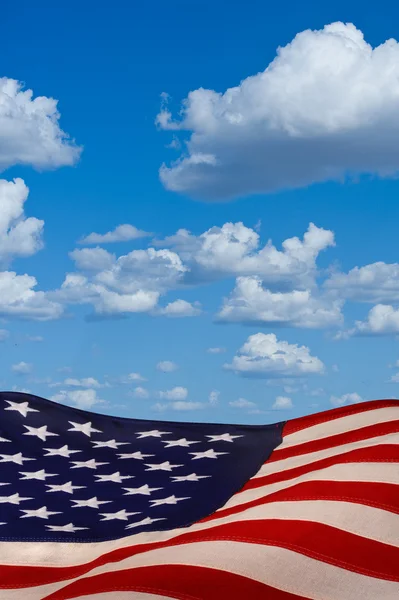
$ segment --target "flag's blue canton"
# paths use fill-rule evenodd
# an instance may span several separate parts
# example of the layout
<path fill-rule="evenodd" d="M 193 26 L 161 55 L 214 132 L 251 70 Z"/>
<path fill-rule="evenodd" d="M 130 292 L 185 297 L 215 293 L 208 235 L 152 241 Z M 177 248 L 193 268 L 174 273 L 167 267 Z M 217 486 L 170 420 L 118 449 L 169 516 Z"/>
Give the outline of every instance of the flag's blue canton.
<path fill-rule="evenodd" d="M 138 532 L 183 527 L 209 515 L 219 508 L 254 475 L 276 446 L 280 444 L 283 423 L 264 426 L 246 426 L 211 424 L 175 423 L 117 418 L 85 412 L 25 394 L 0 393 L 0 540 L 97 541 L 118 538 Z"/>

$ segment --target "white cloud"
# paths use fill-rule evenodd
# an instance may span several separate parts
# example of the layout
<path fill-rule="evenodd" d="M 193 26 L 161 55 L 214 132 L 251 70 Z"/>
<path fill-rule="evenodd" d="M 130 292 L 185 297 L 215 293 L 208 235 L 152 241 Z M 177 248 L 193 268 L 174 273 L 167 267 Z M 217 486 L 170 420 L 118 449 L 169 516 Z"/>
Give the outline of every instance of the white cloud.
<path fill-rule="evenodd" d="M 342 406 L 346 404 L 353 404 L 361 402 L 363 402 L 363 398 L 357 393 L 353 392 L 354 393 L 348 393 L 343 395 L 339 397 L 335 396 L 331 396 L 330 401 L 333 405 L 337 407 Z"/>
<path fill-rule="evenodd" d="M 226 352 L 226 348 L 222 347 L 211 347 L 207 349 L 207 352 L 211 354 L 219 354 L 224 353 Z"/>
<path fill-rule="evenodd" d="M 63 308 L 60 303 L 50 300 L 48 293 L 34 290 L 37 284 L 36 278 L 26 274 L 22 275 L 18 275 L 14 272 L 4 271 L 0 273 L 0 316 L 46 321 L 59 318 L 63 312 Z"/>
<path fill-rule="evenodd" d="M 188 388 L 177 386 L 172 389 L 165 391 L 160 391 L 158 394 L 161 399 L 172 401 L 185 401 L 188 395 Z"/>
<path fill-rule="evenodd" d="M 23 91 L 23 84 L 15 80 L 4 77 L 0 79 L 0 170 L 4 170 L 13 165 L 31 165 L 38 169 L 42 169 L 73 165 L 79 158 L 81 151 L 60 128 L 59 123 L 60 114 L 57 109 L 57 101 L 51 98 L 40 96 L 33 98 L 33 92 L 28 89 Z"/>
<path fill-rule="evenodd" d="M 366 321 L 356 321 L 354 327 L 346 331 L 341 332 L 337 334 L 336 339 L 345 339 L 354 336 L 369 335 L 373 336 L 384 335 L 395 335 L 399 334 L 399 310 L 389 305 L 378 304 L 369 311 Z"/>
<path fill-rule="evenodd" d="M 235 287 L 229 298 L 225 299 L 222 307 L 217 317 L 219 321 L 228 322 L 275 324 L 295 327 L 310 328 L 321 328 L 339 325 L 343 320 L 341 309 L 343 303 L 339 300 L 331 300 L 318 296 L 313 296 L 310 290 L 295 290 L 287 293 L 275 292 L 263 288 L 261 279 L 257 277 L 238 277 Z"/>
<path fill-rule="evenodd" d="M 68 378 L 64 380 L 63 385 L 74 387 L 93 388 L 109 387 L 109 384 L 102 384 L 92 377 L 88 377 L 80 379 L 72 378 Z"/>
<path fill-rule="evenodd" d="M 71 404 L 83 410 L 89 410 L 94 406 L 100 404 L 106 404 L 106 402 L 97 396 L 97 391 L 93 389 L 87 389 L 83 390 L 64 391 L 63 390 L 51 397 L 51 400 L 55 402 Z"/>
<path fill-rule="evenodd" d="M 256 403 L 247 400 L 243 398 L 240 398 L 237 400 L 229 402 L 229 406 L 234 407 L 232 408 L 247 409 L 254 408 L 257 406 Z"/>
<path fill-rule="evenodd" d="M 141 374 L 136 372 L 132 372 L 127 375 L 127 379 L 129 382 L 132 381 L 146 381 L 146 379 L 145 378 L 141 376 Z"/>
<path fill-rule="evenodd" d="M 146 389 L 140 386 L 137 386 L 133 391 L 133 396 L 136 398 L 145 399 L 149 398 L 150 394 L 149 393 Z"/>
<path fill-rule="evenodd" d="M 0 263 L 7 264 L 13 257 L 25 257 L 33 255 L 43 247 L 42 234 L 43 233 L 44 221 L 31 217 L 27 218 L 24 213 L 24 205 L 28 197 L 29 190 L 22 179 L 16 178 L 14 181 L 0 180 Z M 1 135 L 0 137 L 0 162 L 1 160 Z M 0 116 L 1 114 L 1 101 L 0 103 Z M 1 89 L 1 78 L 0 80 L 0 91 Z"/>
<path fill-rule="evenodd" d="M 19 362 L 19 363 L 12 365 L 12 371 L 17 374 L 19 375 L 23 375 L 30 374 L 32 371 L 33 366 L 30 364 L 23 361 Z"/>
<path fill-rule="evenodd" d="M 201 315 L 201 306 L 199 302 L 191 303 L 181 299 L 179 299 L 170 303 L 165 307 L 160 309 L 157 313 L 158 314 L 173 318 L 195 317 Z"/>
<path fill-rule="evenodd" d="M 2 342 L 9 338 L 9 331 L 4 329 L 0 329 L 0 342 Z"/>
<path fill-rule="evenodd" d="M 27 335 L 26 339 L 31 342 L 40 343 L 44 341 L 44 338 L 41 336 L 35 335 L 37 336 L 31 335 Z"/>
<path fill-rule="evenodd" d="M 203 403 L 199 402 L 176 401 L 168 404 L 157 403 L 151 407 L 155 412 L 163 412 L 167 410 L 182 411 L 200 410 L 206 407 L 207 405 Z"/>
<path fill-rule="evenodd" d="M 208 400 L 209 404 L 214 406 L 218 404 L 220 395 L 220 391 L 216 390 L 212 390 L 209 395 Z"/>
<path fill-rule="evenodd" d="M 150 236 L 151 233 L 140 230 L 129 224 L 124 224 L 116 227 L 115 229 L 104 234 L 92 233 L 78 241 L 81 244 L 103 244 L 130 241 Z"/>
<path fill-rule="evenodd" d="M 353 25 L 337 22 L 325 26 L 321 31 L 301 31 L 287 46 L 278 48 L 276 58 L 261 72 L 244 80 L 240 84 L 221 93 L 201 88 L 191 91 L 183 103 L 180 122 L 174 122 L 168 109 L 164 107 L 157 120 L 159 126 L 164 129 L 191 131 L 186 153 L 169 168 L 163 164 L 160 170 L 161 180 L 168 189 L 210 200 L 305 186 L 315 182 L 334 180 L 341 181 L 344 177 L 368 173 L 384 176 L 395 175 L 399 169 L 399 154 L 397 150 L 399 75 L 399 44 L 392 38 L 374 49 L 364 40 L 362 32 Z"/>
<path fill-rule="evenodd" d="M 352 269 L 347 273 L 335 273 L 323 284 L 327 289 L 333 291 L 341 297 L 363 302 L 384 303 L 399 302 L 399 263 L 388 264 L 381 261 L 360 267 L 356 267 Z"/>
<path fill-rule="evenodd" d="M 283 240 L 282 250 L 278 250 L 270 239 L 264 246 L 260 246 L 260 237 L 256 230 L 246 227 L 243 223 L 226 223 L 221 227 L 213 227 L 196 237 L 186 230 L 179 230 L 175 235 L 156 242 L 157 245 L 171 246 L 188 268 L 185 277 L 185 281 L 199 283 L 210 280 L 234 276 L 259 276 L 264 282 L 290 288 L 297 286 L 306 287 L 313 284 L 316 271 L 316 260 L 322 250 L 335 245 L 333 232 L 310 224 L 302 239 L 294 237 Z"/>
<path fill-rule="evenodd" d="M 115 255 L 111 254 L 104 249 L 98 247 L 94 248 L 90 248 L 76 249 L 69 254 L 69 255 L 75 263 L 77 268 L 84 271 L 101 271 L 110 269 L 116 260 Z"/>
<path fill-rule="evenodd" d="M 321 374 L 324 370 L 324 365 L 320 359 L 311 355 L 308 347 L 295 344 L 290 344 L 285 341 L 279 341 L 274 334 L 268 334 L 259 333 L 251 335 L 234 358 L 231 364 L 226 364 L 225 368 L 233 371 L 239 375 L 270 378 L 275 377 L 288 377 L 303 376 L 313 374 Z"/>
<path fill-rule="evenodd" d="M 273 402 L 272 409 L 275 410 L 288 410 L 293 408 L 293 406 L 291 398 L 282 396 L 277 396 L 274 403 Z"/>
<path fill-rule="evenodd" d="M 156 366 L 157 370 L 164 372 L 172 372 L 178 369 L 178 365 L 171 361 L 160 361 Z"/>

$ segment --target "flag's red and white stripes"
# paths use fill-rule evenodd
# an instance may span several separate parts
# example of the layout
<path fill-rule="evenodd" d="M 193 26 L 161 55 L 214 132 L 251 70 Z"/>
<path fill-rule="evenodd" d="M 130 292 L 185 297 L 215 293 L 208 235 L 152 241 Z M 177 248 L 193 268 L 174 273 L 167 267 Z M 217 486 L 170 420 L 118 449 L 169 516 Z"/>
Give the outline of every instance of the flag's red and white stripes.
<path fill-rule="evenodd" d="M 62 600 L 73 598 L 100 600 L 163 600 L 168 597 L 189 600 L 237 600 L 247 598 L 254 600 L 397 600 L 399 596 L 399 401 L 376 401 L 342 408 L 290 421 L 284 427 L 282 443 L 252 479 L 216 513 L 188 528 L 170 531 L 145 533 L 111 542 L 71 544 L 49 543 L 4 543 L 0 546 L 0 600 Z"/>

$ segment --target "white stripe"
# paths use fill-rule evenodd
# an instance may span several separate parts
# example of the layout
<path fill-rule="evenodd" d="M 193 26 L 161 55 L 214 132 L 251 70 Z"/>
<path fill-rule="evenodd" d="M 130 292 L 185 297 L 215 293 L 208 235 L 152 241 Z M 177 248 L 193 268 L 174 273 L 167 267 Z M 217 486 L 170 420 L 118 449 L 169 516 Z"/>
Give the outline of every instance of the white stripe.
<path fill-rule="evenodd" d="M 117 591 L 119 592 L 109 592 L 98 594 L 91 594 L 88 596 L 79 597 L 79 600 L 170 600 L 171 597 L 162 595 L 139 592 L 135 591 L 134 592 L 130 591 L 124 592 Z"/>
<path fill-rule="evenodd" d="M 63 584 L 58 583 L 47 586 L 43 586 L 25 589 L 26 588 L 15 590 L 0 590 L 0 600 L 40 600 L 61 588 Z M 110 592 L 80 596 L 78 600 L 171 600 L 171 597 L 162 595 L 132 591 L 118 591 L 114 592 Z"/>
<path fill-rule="evenodd" d="M 375 482 L 399 484 L 399 463 L 350 463 L 338 464 L 304 474 L 300 476 L 272 484 L 265 485 L 258 488 L 250 489 L 237 493 L 220 509 L 216 513 L 229 508 L 240 505 L 246 502 L 267 496 L 277 491 L 291 487 L 299 483 L 309 481 L 332 481 Z"/>
<path fill-rule="evenodd" d="M 155 550 L 118 562 L 118 568 L 125 569 L 156 565 L 190 565 L 207 567 L 241 575 L 273 587 L 314 600 L 378 600 L 397 600 L 399 596 L 399 583 L 383 580 L 363 575 L 322 562 L 284 548 L 232 541 L 205 541 Z M 118 575 L 114 564 L 101 566 L 90 574 L 93 575 L 108 572 L 115 572 L 115 582 L 117 586 Z M 59 589 L 64 587 L 58 584 Z"/>
<path fill-rule="evenodd" d="M 322 459 L 340 455 L 353 450 L 362 448 L 371 447 L 382 444 L 392 444 L 399 445 L 399 433 L 393 433 L 382 436 L 371 438 L 362 441 L 354 442 L 323 450 L 305 454 L 271 462 L 266 462 L 252 479 L 258 478 L 278 472 L 279 473 L 294 468 L 315 462 Z M 283 444 L 278 448 L 281 448 L 285 445 Z M 275 454 L 277 456 L 277 450 Z"/>
<path fill-rule="evenodd" d="M 397 406 L 377 409 L 342 417 L 329 421 L 318 424 L 284 436 L 284 442 L 291 446 L 311 441 L 323 439 L 330 436 L 335 435 L 368 426 L 395 420 L 399 419 L 399 401 Z"/>

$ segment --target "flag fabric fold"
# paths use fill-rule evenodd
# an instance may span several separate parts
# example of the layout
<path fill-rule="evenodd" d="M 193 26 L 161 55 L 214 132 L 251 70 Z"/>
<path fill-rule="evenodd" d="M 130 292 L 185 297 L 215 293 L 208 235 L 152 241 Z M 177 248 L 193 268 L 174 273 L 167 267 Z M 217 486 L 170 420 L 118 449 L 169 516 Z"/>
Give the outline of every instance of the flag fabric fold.
<path fill-rule="evenodd" d="M 0 600 L 132 599 L 237 600 L 245 598 L 279 600 L 397 600 L 399 596 L 399 400 L 368 401 L 270 425 L 253 426 L 149 421 L 111 417 L 78 410 L 27 394 L 0 392 Z"/>

